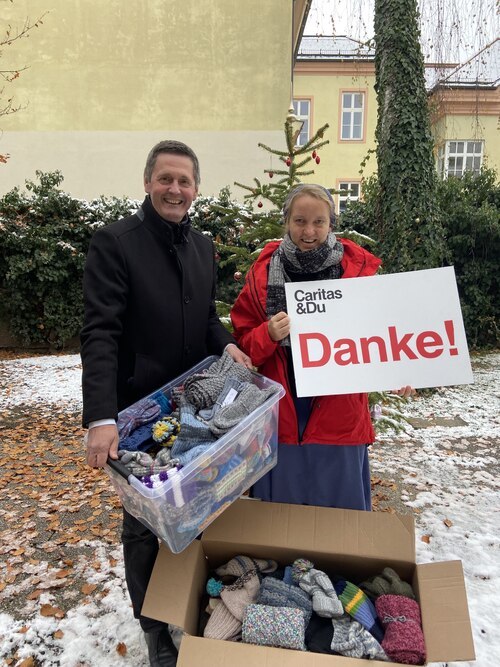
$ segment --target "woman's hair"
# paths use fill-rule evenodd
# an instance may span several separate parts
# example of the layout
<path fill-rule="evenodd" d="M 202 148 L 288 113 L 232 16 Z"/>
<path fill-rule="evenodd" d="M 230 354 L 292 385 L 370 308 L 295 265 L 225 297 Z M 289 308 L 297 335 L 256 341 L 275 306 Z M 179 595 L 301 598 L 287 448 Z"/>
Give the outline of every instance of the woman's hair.
<path fill-rule="evenodd" d="M 332 229 L 335 227 L 336 222 L 336 218 L 334 202 L 332 196 L 328 190 L 321 185 L 313 184 L 300 184 L 292 189 L 289 193 L 284 203 L 283 210 L 283 214 L 285 225 L 289 222 L 292 207 L 296 198 L 307 195 L 315 198 L 326 203 L 328 205 L 330 212 L 330 225 Z"/>

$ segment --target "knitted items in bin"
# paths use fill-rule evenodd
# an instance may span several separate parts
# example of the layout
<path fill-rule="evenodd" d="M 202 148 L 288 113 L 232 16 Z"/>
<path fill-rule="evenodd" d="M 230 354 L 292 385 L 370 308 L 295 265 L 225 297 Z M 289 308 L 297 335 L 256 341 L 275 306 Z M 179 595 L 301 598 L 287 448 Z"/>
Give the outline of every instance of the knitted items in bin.
<path fill-rule="evenodd" d="M 205 422 L 209 422 L 211 420 L 224 404 L 228 404 L 234 400 L 244 385 L 239 379 L 233 376 L 227 376 L 223 388 L 212 407 L 199 410 L 198 413 L 198 417 Z"/>
<path fill-rule="evenodd" d="M 158 474 L 162 472 L 170 469 L 177 465 L 178 461 L 171 457 L 171 453 L 169 449 L 163 449 L 159 451 L 155 458 L 146 452 L 134 451 L 119 449 L 118 456 L 122 464 L 126 466 L 130 473 L 138 477 L 142 477 L 148 475 Z"/>
<path fill-rule="evenodd" d="M 247 467 L 247 462 L 235 454 L 229 461 L 218 468 L 218 473 L 213 483 L 213 490 L 216 500 L 220 502 L 232 494 L 239 494 L 243 491 L 242 484 L 246 477 Z"/>
<path fill-rule="evenodd" d="M 246 609 L 242 627 L 242 641 L 246 643 L 299 650 L 305 650 L 304 642 L 305 628 L 303 612 L 297 608 L 289 607 L 278 607 L 259 604 L 249 604 Z"/>
<path fill-rule="evenodd" d="M 180 431 L 180 423 L 176 418 L 169 416 L 165 416 L 153 424 L 151 429 L 152 437 L 155 442 L 164 446 L 172 446 L 176 439 Z"/>
<path fill-rule="evenodd" d="M 204 373 L 194 374 L 187 378 L 184 384 L 183 390 L 185 398 L 194 405 L 197 410 L 213 407 L 224 386 L 226 378 L 230 375 L 243 382 L 250 382 L 252 379 L 251 371 L 241 364 L 234 361 L 226 350 L 222 356 L 207 369 Z"/>
<path fill-rule="evenodd" d="M 300 609 L 304 615 L 305 628 L 309 622 L 313 611 L 313 606 L 308 594 L 295 585 L 290 585 L 281 580 L 274 577 L 265 577 L 262 582 L 257 600 L 258 604 L 279 607 L 290 607 Z"/>
<path fill-rule="evenodd" d="M 120 440 L 119 445 L 119 449 L 126 451 L 145 451 L 151 448 L 154 444 L 151 431 L 151 424 L 148 423 L 136 428 L 126 437 Z"/>
<path fill-rule="evenodd" d="M 185 505 L 179 509 L 167 505 L 167 511 L 170 515 L 173 523 L 177 523 L 177 531 L 181 533 L 190 532 L 194 530 L 198 530 L 202 524 L 213 512 L 214 498 L 213 491 L 209 488 L 205 487 L 202 491 L 200 491 Z"/>
<path fill-rule="evenodd" d="M 256 559 L 243 555 L 237 555 L 225 564 L 216 568 L 215 572 L 220 577 L 238 577 L 253 569 L 262 574 L 268 574 L 274 572 L 278 566 L 277 562 L 271 559 Z"/>
<path fill-rule="evenodd" d="M 345 611 L 356 620 L 364 627 L 381 643 L 384 635 L 383 630 L 377 617 L 377 613 L 375 607 L 362 590 L 352 583 L 339 577 L 335 577 L 334 587 Z"/>
<path fill-rule="evenodd" d="M 205 425 L 195 417 L 195 407 L 183 399 L 179 409 L 180 417 L 180 432 L 171 448 L 172 456 L 178 459 L 184 465 L 186 465 L 200 454 L 216 440 Z"/>
<path fill-rule="evenodd" d="M 327 575 L 320 570 L 314 568 L 314 564 L 307 559 L 299 558 L 294 561 L 292 569 L 292 576 L 294 580 L 312 599 L 312 609 L 320 616 L 329 618 L 340 617 L 345 612 L 331 581 Z"/>
<path fill-rule="evenodd" d="M 415 596 L 412 587 L 406 582 L 401 580 L 398 574 L 391 567 L 385 567 L 381 574 L 370 578 L 359 584 L 359 586 L 373 601 L 381 595 L 386 594 L 402 595 L 415 600 Z"/>
<path fill-rule="evenodd" d="M 376 610 L 385 630 L 385 635 L 381 645 L 391 660 L 405 664 L 418 665 L 424 664 L 426 657 L 425 643 L 421 623 L 420 607 L 416 601 L 404 596 L 388 594 L 378 597 L 375 603 Z"/>
<path fill-rule="evenodd" d="M 256 570 L 252 569 L 239 577 L 234 584 L 228 586 L 224 586 L 220 594 L 221 598 L 221 602 L 216 606 L 209 619 L 204 631 L 204 637 L 215 639 L 224 639 L 235 640 L 240 636 L 243 619 L 246 607 L 256 600 L 260 585 Z"/>
<path fill-rule="evenodd" d="M 154 420 L 161 412 L 161 408 L 158 402 L 149 398 L 145 398 L 131 405 L 120 413 L 117 420 L 118 433 L 120 438 L 127 438 L 131 432 L 140 426 L 148 423 Z"/>
<path fill-rule="evenodd" d="M 259 389 L 254 383 L 244 383 L 238 395 L 233 402 L 220 408 L 208 425 L 212 433 L 218 436 L 222 435 L 238 424 L 255 410 L 280 389 L 274 385 L 270 386 L 265 389 Z"/>
<path fill-rule="evenodd" d="M 333 636 L 331 644 L 331 650 L 343 656 L 357 658 L 367 658 L 387 661 L 388 658 L 382 647 L 372 634 L 367 630 L 358 622 L 348 616 L 344 616 L 339 619 L 332 620 L 333 626 Z"/>

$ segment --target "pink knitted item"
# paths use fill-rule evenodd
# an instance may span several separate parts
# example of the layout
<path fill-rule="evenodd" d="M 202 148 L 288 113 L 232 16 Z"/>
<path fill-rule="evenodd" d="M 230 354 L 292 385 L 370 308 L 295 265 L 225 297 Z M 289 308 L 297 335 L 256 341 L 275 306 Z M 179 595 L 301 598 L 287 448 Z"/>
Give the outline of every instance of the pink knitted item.
<path fill-rule="evenodd" d="M 378 616 L 385 630 L 382 646 L 389 658 L 396 662 L 413 665 L 423 665 L 426 657 L 425 643 L 421 625 L 420 607 L 416 601 L 404 596 L 386 594 L 376 598 L 375 605 Z"/>

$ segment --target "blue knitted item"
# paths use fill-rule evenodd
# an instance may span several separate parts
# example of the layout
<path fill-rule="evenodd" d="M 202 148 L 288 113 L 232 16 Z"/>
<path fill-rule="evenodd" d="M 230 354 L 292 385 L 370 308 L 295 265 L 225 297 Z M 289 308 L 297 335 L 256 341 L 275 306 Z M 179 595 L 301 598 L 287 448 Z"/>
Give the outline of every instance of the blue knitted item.
<path fill-rule="evenodd" d="M 161 411 L 161 408 L 157 401 L 147 398 L 145 398 L 133 404 L 122 411 L 118 417 L 117 426 L 120 438 L 126 438 L 135 430 L 139 427 L 152 421 L 158 417 Z"/>

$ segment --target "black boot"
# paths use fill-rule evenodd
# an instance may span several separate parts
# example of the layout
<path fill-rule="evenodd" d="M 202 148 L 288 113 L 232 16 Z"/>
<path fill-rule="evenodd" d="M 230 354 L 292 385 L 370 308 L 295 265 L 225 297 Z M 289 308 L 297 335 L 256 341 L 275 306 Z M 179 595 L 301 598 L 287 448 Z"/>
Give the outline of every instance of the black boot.
<path fill-rule="evenodd" d="M 167 627 L 157 632 L 144 632 L 145 638 L 148 649 L 149 658 L 151 667 L 175 667 L 177 663 L 177 657 L 178 653 Z"/>

